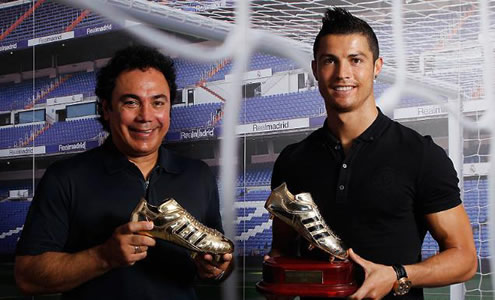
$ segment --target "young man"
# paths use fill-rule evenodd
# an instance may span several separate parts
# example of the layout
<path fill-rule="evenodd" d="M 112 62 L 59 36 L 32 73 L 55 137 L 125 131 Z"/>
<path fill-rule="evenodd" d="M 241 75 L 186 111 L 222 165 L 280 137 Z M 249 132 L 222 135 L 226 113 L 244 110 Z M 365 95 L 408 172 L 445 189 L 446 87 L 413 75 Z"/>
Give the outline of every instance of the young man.
<path fill-rule="evenodd" d="M 196 276 L 212 279 L 219 278 L 229 267 L 233 255 L 225 254 L 220 264 L 213 264 L 211 255 L 197 255 L 194 261 L 185 249 L 168 242 L 135 233 L 152 229 L 153 222 L 129 222 L 131 213 L 143 196 L 150 204 L 158 205 L 166 198 L 173 198 L 199 221 L 209 227 L 222 231 L 216 182 L 207 165 L 202 162 L 181 157 L 163 148 L 162 142 L 169 128 L 171 103 L 176 91 L 175 72 L 172 60 L 153 49 L 141 46 L 132 46 L 117 52 L 110 62 L 99 73 L 96 88 L 103 125 L 111 134 L 102 146 L 50 166 L 39 185 L 31 206 L 17 250 L 15 272 L 17 284 L 24 293 L 37 294 L 62 292 L 66 299 L 196 299 L 193 284 Z M 194 189 L 189 188 L 191 183 L 196 184 Z"/>
<path fill-rule="evenodd" d="M 324 126 L 299 143 L 288 146 L 280 155 L 275 164 L 272 180 L 272 189 L 286 182 L 291 193 L 310 192 L 326 222 L 351 249 L 348 256 L 362 268 L 360 287 L 350 299 L 423 299 L 422 287 L 439 286 L 469 280 L 477 269 L 476 253 L 469 220 L 461 203 L 457 175 L 447 155 L 429 136 L 425 137 L 391 120 L 380 112 L 376 105 L 373 93 L 373 81 L 380 73 L 383 63 L 379 55 L 378 41 L 371 27 L 364 21 L 339 8 L 333 8 L 326 12 L 321 30 L 315 40 L 312 68 L 327 109 L 327 119 Z M 273 224 L 272 256 L 297 255 L 317 259 L 329 259 L 317 249 L 310 251 L 305 240 L 298 242 L 296 232 L 275 217 Z M 421 261 L 421 244 L 428 229 L 439 244 L 441 253 Z M 406 281 L 412 282 L 412 290 L 407 287 Z M 404 295 L 393 296 L 393 292 Z"/>

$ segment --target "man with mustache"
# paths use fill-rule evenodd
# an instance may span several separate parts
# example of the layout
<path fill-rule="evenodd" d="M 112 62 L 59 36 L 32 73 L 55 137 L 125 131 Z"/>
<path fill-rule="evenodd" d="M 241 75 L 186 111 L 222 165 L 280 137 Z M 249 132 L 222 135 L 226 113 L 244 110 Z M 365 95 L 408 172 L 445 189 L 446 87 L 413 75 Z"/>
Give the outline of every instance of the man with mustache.
<path fill-rule="evenodd" d="M 231 269 L 232 255 L 225 253 L 218 264 L 210 254 L 196 255 L 193 260 L 187 250 L 171 243 L 139 234 L 153 228 L 153 221 L 129 222 L 131 213 L 142 197 L 155 206 L 166 198 L 173 198 L 200 222 L 211 228 L 222 230 L 216 181 L 206 164 L 200 161 L 184 158 L 164 148 L 162 142 L 169 128 L 171 104 L 176 94 L 175 71 L 172 60 L 153 49 L 142 46 L 132 46 L 117 52 L 107 65 L 99 71 L 95 92 L 99 99 L 100 120 L 110 135 L 102 146 L 54 164 L 48 168 L 36 191 L 17 250 L 15 270 L 16 280 L 21 290 L 28 294 L 63 293 L 63 299 L 195 299 L 194 282 L 197 276 L 204 279 L 218 280 Z"/>

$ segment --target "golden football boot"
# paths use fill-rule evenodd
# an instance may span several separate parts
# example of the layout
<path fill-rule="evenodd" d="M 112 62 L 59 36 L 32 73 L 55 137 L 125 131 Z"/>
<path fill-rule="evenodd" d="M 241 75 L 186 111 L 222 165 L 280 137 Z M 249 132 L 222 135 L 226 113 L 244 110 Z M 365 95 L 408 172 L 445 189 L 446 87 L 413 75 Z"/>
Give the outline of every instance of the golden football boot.
<path fill-rule="evenodd" d="M 131 217 L 131 221 L 152 221 L 154 225 L 153 229 L 142 233 L 157 238 L 172 242 L 185 248 L 198 253 L 207 253 L 215 255 L 215 260 L 219 260 L 221 255 L 228 253 L 232 253 L 234 249 L 234 244 L 221 233 L 202 224 L 191 215 L 172 198 L 168 199 L 158 206 L 149 205 L 143 197 L 132 213 Z"/>
<path fill-rule="evenodd" d="M 293 228 L 310 243 L 310 249 L 317 247 L 331 255 L 333 260 L 334 257 L 344 260 L 348 257 L 347 249 L 343 242 L 326 224 L 311 196 L 310 193 L 301 193 L 294 196 L 288 191 L 286 183 L 284 183 L 273 190 L 270 195 L 265 204 L 265 208 L 272 214 Z"/>

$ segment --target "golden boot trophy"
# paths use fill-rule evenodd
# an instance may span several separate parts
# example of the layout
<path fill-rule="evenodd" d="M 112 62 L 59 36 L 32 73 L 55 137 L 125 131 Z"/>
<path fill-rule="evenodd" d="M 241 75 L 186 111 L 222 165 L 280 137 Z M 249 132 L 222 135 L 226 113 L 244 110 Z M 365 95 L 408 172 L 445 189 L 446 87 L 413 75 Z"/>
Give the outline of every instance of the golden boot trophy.
<path fill-rule="evenodd" d="M 342 241 L 327 225 L 309 193 L 302 193 L 294 195 L 289 192 L 287 185 L 284 183 L 272 191 L 264 206 L 270 213 L 293 228 L 310 243 L 310 249 L 316 247 L 330 254 L 330 261 L 323 261 L 311 260 L 299 257 L 273 257 L 263 262 L 263 280 L 257 283 L 258 290 L 265 294 L 270 294 L 292 296 L 337 297 L 347 297 L 357 290 L 357 284 L 354 278 L 354 264 L 348 260 L 347 248 Z"/>

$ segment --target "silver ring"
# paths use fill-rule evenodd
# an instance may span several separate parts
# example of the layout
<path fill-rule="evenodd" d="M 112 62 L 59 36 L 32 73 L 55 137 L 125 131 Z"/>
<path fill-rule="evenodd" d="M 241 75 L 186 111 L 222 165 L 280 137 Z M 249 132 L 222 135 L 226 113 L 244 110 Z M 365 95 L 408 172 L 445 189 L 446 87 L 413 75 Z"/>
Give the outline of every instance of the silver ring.
<path fill-rule="evenodd" d="M 215 277 L 214 280 L 219 280 L 223 278 L 225 274 L 225 270 L 223 270 L 220 274 Z"/>
<path fill-rule="evenodd" d="M 140 247 L 138 246 L 134 246 L 134 254 L 137 254 L 141 252 L 140 249 Z"/>

